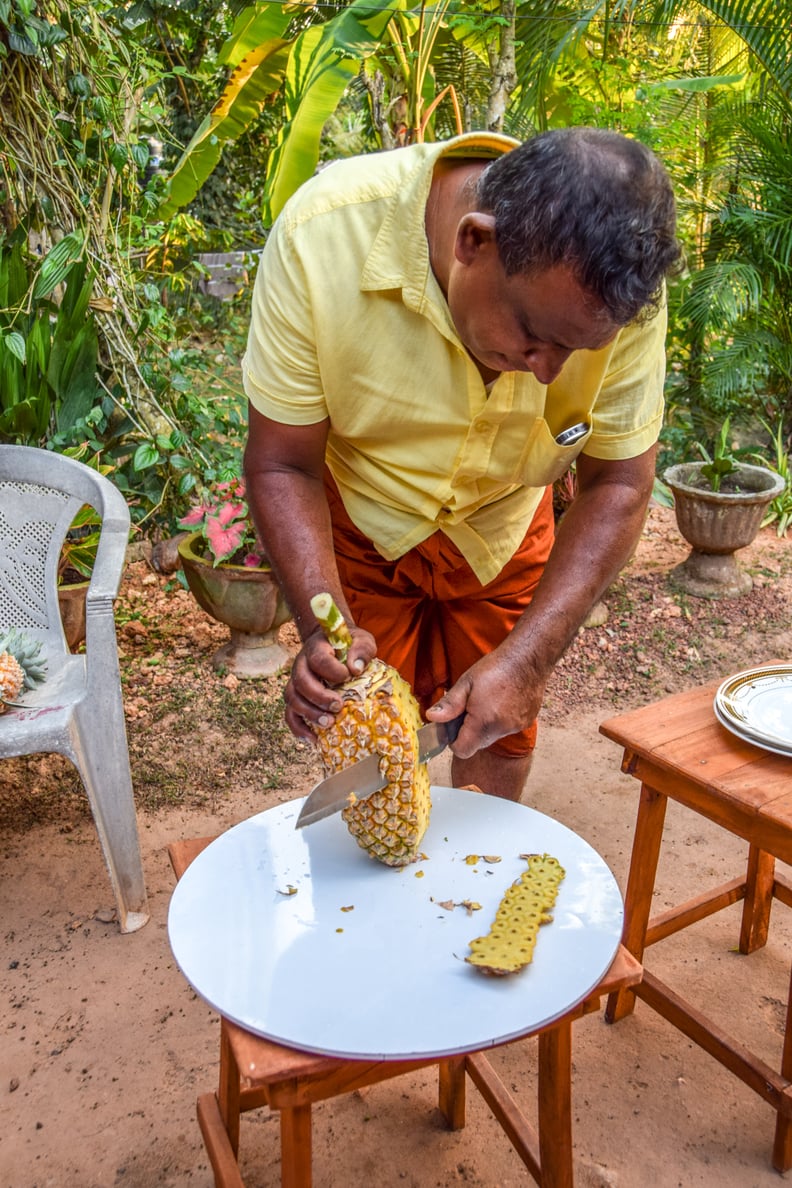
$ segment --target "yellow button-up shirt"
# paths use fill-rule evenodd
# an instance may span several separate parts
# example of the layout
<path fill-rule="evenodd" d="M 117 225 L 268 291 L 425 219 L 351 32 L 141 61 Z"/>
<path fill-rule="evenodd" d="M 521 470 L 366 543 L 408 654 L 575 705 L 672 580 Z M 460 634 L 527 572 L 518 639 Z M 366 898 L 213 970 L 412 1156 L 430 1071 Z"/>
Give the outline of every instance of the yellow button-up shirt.
<path fill-rule="evenodd" d="M 646 322 L 627 327 L 603 350 L 574 352 L 553 384 L 543 386 L 529 373 L 505 372 L 488 389 L 456 332 L 445 299 L 431 269 L 423 219 L 434 167 L 441 156 L 493 157 L 510 150 L 517 142 L 494 134 L 474 133 L 446 142 L 420 145 L 336 162 L 305 184 L 287 203 L 271 231 L 257 273 L 243 377 L 250 403 L 268 418 L 295 426 L 330 419 L 327 461 L 351 518 L 387 559 L 395 559 L 439 529 L 451 537 L 483 584 L 494 579 L 522 540 L 545 487 L 562 475 L 580 451 L 599 459 L 623 459 L 641 454 L 656 441 L 662 422 L 666 309 Z M 553 440 L 560 431 L 579 422 L 591 425 L 586 440 L 561 448 Z"/>

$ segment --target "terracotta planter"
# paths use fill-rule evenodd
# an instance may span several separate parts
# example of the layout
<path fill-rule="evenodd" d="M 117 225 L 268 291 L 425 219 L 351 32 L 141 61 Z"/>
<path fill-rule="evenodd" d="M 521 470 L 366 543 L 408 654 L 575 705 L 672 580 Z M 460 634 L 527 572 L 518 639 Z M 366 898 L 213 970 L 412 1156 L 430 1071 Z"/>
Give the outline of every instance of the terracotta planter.
<path fill-rule="evenodd" d="M 749 592 L 753 583 L 750 575 L 738 566 L 734 553 L 750 544 L 759 530 L 766 506 L 784 489 L 784 479 L 767 468 L 743 464 L 723 480 L 721 491 L 713 492 L 701 474 L 704 461 L 674 466 L 665 471 L 664 480 L 674 493 L 677 524 L 681 534 L 692 547 L 689 557 L 671 572 L 672 585 L 694 596 L 714 598 L 734 598 Z"/>
<path fill-rule="evenodd" d="M 85 600 L 89 582 L 87 580 L 78 583 L 58 585 L 58 597 L 60 613 L 67 644 L 70 651 L 74 652 L 86 639 L 86 605 Z"/>
<path fill-rule="evenodd" d="M 277 640 L 278 628 L 292 617 L 270 568 L 254 568 L 224 564 L 215 567 L 199 552 L 202 539 L 199 533 L 193 533 L 180 543 L 178 551 L 189 588 L 199 605 L 212 617 L 230 628 L 231 638 L 211 657 L 214 667 L 227 669 L 243 679 L 270 676 L 289 666 L 292 656 Z"/>

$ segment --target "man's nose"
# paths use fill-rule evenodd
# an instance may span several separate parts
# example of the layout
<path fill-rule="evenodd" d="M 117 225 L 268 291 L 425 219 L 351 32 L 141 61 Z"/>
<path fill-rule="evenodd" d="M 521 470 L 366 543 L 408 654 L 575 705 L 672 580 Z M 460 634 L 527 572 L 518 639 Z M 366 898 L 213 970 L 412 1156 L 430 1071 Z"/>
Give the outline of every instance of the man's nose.
<path fill-rule="evenodd" d="M 525 351 L 524 356 L 527 366 L 540 383 L 547 385 L 553 382 L 559 375 L 564 364 L 572 352 L 567 350 L 543 344 L 538 344 Z"/>

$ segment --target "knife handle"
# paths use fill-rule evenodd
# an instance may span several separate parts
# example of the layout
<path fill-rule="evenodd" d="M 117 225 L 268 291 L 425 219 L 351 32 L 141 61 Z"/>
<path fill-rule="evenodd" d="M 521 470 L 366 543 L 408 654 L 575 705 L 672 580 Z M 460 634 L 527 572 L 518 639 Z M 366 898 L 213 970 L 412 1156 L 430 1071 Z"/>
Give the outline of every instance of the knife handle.
<path fill-rule="evenodd" d="M 466 710 L 459 715 L 445 724 L 447 735 L 447 746 L 455 741 L 466 716 Z"/>

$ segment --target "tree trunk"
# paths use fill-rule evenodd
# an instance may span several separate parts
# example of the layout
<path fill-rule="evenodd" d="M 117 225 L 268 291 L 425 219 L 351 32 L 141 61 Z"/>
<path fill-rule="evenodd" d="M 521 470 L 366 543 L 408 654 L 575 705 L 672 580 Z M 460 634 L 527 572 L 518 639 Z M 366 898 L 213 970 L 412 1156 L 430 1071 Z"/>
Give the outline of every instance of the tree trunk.
<path fill-rule="evenodd" d="M 370 99 L 371 116 L 374 127 L 380 139 L 383 149 L 391 149 L 397 147 L 398 141 L 391 127 L 389 116 L 391 105 L 386 104 L 385 93 L 385 80 L 379 69 L 372 75 L 368 75 L 362 64 L 359 76 L 367 89 Z"/>
<path fill-rule="evenodd" d="M 503 0 L 500 7 L 500 13 L 503 23 L 499 25 L 497 48 L 493 47 L 489 52 L 491 75 L 491 80 L 487 111 L 487 129 L 496 132 L 502 131 L 505 114 L 510 97 L 517 84 L 517 77 L 515 59 L 515 27 L 516 3 L 511 0 Z"/>

